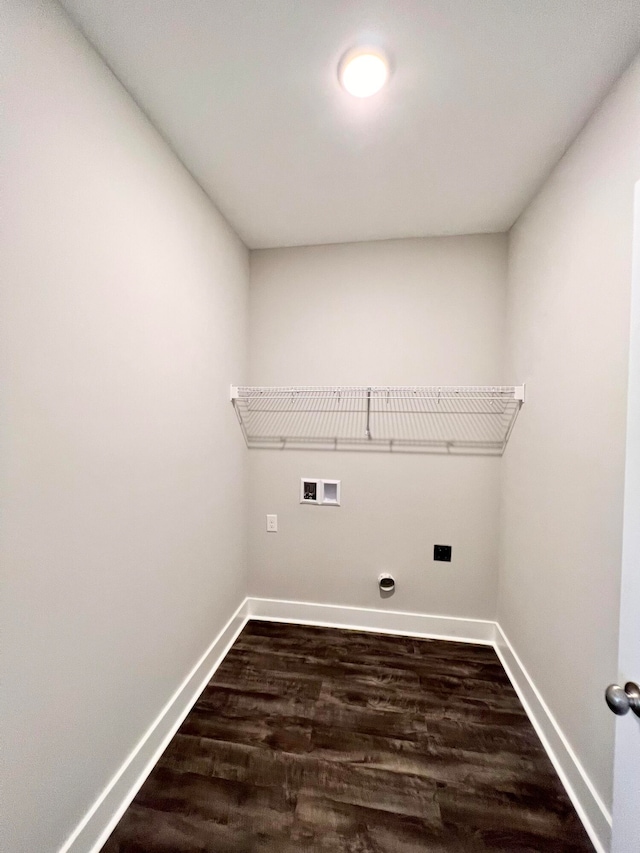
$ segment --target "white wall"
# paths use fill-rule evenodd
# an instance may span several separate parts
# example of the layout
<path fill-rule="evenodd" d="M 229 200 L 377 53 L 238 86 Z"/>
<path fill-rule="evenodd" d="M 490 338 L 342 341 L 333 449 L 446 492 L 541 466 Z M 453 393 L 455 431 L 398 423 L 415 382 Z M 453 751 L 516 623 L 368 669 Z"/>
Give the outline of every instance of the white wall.
<path fill-rule="evenodd" d="M 495 615 L 500 458 L 345 452 L 250 450 L 250 594 L 258 596 L 492 619 Z M 302 384 L 494 384 L 504 381 L 502 366 L 505 300 L 506 238 L 498 234 L 257 251 L 251 253 L 250 340 L 250 382 L 257 385 Z M 342 507 L 334 508 L 299 505 L 300 476 L 334 477 L 342 480 Z M 380 600 L 376 576 L 383 570 L 394 572 L 398 589 L 393 597 Z M 452 544 L 453 563 L 433 563 L 433 544 Z M 279 533 L 265 533 L 265 513 L 278 513 Z"/>
<path fill-rule="evenodd" d="M 617 652 L 632 243 L 633 185 L 640 176 L 640 61 L 636 61 L 583 131 L 509 235 L 508 371 L 527 383 L 527 401 L 504 457 L 501 564 L 498 619 L 603 799 L 610 805 L 614 719 L 603 702 L 603 689 L 617 676 Z"/>
<path fill-rule="evenodd" d="M 53 4 L 1 2 L 2 152 L 2 390 L 4 404 L 2 447 L 3 697 L 3 849 L 12 853 L 47 853 L 58 849 L 245 595 L 244 515 L 246 450 L 227 399 L 229 382 L 243 376 L 248 268 L 247 251 L 95 54 Z"/>

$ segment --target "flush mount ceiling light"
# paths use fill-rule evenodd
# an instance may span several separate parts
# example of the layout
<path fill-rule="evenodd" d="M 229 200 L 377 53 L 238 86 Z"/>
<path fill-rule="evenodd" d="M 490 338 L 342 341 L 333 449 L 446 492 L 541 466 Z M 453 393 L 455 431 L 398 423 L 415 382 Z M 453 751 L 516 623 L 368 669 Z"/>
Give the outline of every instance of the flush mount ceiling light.
<path fill-rule="evenodd" d="M 370 48 L 356 48 L 347 52 L 339 64 L 338 75 L 341 84 L 346 91 L 355 97 L 362 98 L 370 97 L 379 91 L 387 82 L 389 75 L 389 61 L 380 51 Z"/>

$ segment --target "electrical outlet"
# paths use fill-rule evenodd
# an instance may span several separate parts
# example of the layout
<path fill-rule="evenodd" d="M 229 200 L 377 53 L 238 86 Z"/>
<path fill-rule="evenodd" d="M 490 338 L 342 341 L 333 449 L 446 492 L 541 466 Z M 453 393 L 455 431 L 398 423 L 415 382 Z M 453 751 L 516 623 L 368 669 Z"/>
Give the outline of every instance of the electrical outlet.
<path fill-rule="evenodd" d="M 440 561 L 451 562 L 452 554 L 452 547 L 447 545 L 434 545 L 434 561 Z"/>
<path fill-rule="evenodd" d="M 278 532 L 278 523 L 276 514 L 266 514 L 266 528 L 267 532 Z"/>

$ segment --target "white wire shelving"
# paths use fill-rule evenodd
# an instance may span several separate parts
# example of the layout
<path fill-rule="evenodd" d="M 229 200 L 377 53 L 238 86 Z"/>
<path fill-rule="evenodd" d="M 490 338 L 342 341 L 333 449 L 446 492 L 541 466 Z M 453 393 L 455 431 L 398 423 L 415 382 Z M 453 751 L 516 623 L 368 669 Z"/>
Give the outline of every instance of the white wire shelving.
<path fill-rule="evenodd" d="M 231 386 L 231 398 L 248 447 L 253 448 L 345 450 L 368 450 L 496 455 L 502 455 L 524 400 L 524 386 L 283 386 L 277 387 Z"/>

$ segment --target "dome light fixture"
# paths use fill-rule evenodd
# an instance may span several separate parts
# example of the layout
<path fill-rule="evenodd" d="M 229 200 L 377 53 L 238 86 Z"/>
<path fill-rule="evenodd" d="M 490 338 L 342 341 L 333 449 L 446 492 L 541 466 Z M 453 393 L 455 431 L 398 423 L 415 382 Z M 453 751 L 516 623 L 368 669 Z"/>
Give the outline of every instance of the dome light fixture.
<path fill-rule="evenodd" d="M 346 53 L 339 64 L 338 75 L 341 84 L 346 91 L 355 97 L 364 98 L 374 95 L 384 86 L 388 79 L 390 71 L 388 58 L 381 52 L 373 48 L 354 48 Z"/>

